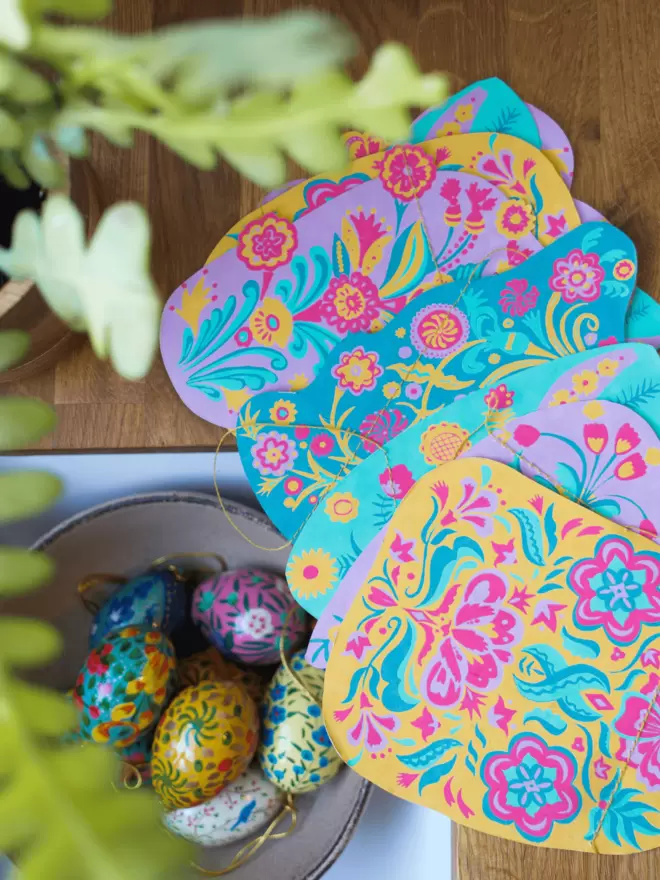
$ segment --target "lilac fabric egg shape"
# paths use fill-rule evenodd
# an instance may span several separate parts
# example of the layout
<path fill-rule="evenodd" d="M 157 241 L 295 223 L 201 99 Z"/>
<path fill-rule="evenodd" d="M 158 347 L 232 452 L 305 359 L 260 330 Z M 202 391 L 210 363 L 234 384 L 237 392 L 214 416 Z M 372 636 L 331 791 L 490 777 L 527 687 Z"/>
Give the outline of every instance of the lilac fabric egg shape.
<path fill-rule="evenodd" d="M 258 568 L 243 568 L 220 574 L 200 583 L 193 594 L 192 617 L 208 640 L 227 658 L 250 665 L 268 665 L 279 662 L 279 647 L 282 634 L 286 625 L 285 644 L 287 651 L 295 649 L 302 643 L 307 631 L 306 613 L 295 602 L 283 576 Z"/>

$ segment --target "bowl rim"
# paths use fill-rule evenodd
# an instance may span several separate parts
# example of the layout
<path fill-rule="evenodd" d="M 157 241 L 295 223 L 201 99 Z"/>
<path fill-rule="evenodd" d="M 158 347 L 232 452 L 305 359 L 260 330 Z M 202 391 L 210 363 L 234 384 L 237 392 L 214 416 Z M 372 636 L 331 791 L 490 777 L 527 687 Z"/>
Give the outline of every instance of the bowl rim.
<path fill-rule="evenodd" d="M 162 491 L 125 496 L 98 504 L 70 516 L 49 530 L 31 545 L 31 549 L 45 551 L 56 540 L 70 532 L 77 526 L 122 508 L 157 503 L 171 503 L 182 502 L 220 509 L 217 499 L 209 493 L 180 491 Z M 366 779 L 361 779 L 350 815 L 338 835 L 327 850 L 319 856 L 314 866 L 305 871 L 304 875 L 300 875 L 294 880 L 319 880 L 337 860 L 346 848 L 364 812 L 373 788 L 372 784 Z M 262 526 L 275 537 L 282 537 L 265 513 L 240 502 L 222 499 L 224 506 L 229 515 L 237 516 Z M 355 773 L 347 765 L 343 772 Z"/>

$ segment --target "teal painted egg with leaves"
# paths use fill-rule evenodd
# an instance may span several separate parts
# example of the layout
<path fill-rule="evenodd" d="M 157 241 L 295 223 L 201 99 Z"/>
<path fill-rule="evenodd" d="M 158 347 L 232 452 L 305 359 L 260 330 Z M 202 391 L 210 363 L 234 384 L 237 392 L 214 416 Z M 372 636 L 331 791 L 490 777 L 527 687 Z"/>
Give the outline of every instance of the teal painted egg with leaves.
<path fill-rule="evenodd" d="M 95 648 L 110 634 L 130 626 L 137 626 L 157 629 L 169 635 L 184 623 L 186 603 L 184 582 L 169 570 L 155 569 L 133 579 L 116 591 L 102 606 L 94 618 L 90 632 L 90 648 Z"/>
<path fill-rule="evenodd" d="M 193 806 L 211 798 L 241 775 L 250 764 L 258 743 L 259 723 L 256 705 L 242 686 L 235 682 L 205 682 L 181 690 L 163 714 L 155 733 L 152 754 L 152 784 L 168 810 Z"/>
<path fill-rule="evenodd" d="M 282 665 L 271 681 L 261 707 L 262 725 L 261 743 L 258 752 L 259 763 L 266 777 L 282 791 L 297 794 L 313 791 L 334 777 L 342 766 L 342 761 L 332 745 L 324 724 L 320 707 L 323 693 L 323 672 L 306 663 L 303 650 L 294 654 L 289 663 L 292 672 Z"/>
<path fill-rule="evenodd" d="M 80 712 L 80 732 L 84 739 L 120 748 L 132 745 L 141 735 L 155 726 L 175 687 L 176 681 L 176 661 L 173 647 L 169 639 L 157 630 L 147 630 L 136 627 L 128 627 L 111 635 L 89 654 L 76 682 L 73 693 L 74 703 Z"/>
<path fill-rule="evenodd" d="M 294 601 L 286 581 L 282 576 L 258 568 L 245 568 L 223 573 L 199 584 L 194 593 L 192 605 L 192 620 L 197 623 L 208 640 L 226 657 L 250 665 L 270 665 L 279 662 L 279 647 L 283 634 L 287 652 L 300 645 L 307 631 L 306 613 Z"/>

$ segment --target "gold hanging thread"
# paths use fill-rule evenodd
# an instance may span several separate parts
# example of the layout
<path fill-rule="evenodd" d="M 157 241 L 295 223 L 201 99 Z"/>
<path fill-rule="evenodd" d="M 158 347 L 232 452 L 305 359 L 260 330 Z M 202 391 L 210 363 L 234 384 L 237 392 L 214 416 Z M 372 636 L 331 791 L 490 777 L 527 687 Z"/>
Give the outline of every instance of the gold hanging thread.
<path fill-rule="evenodd" d="M 110 584 L 114 584 L 118 586 L 122 586 L 128 583 L 128 578 L 114 574 L 100 573 L 94 573 L 83 578 L 77 585 L 77 592 L 84 606 L 89 613 L 96 614 L 100 607 L 86 596 L 87 592 L 95 586 L 103 583 Z"/>

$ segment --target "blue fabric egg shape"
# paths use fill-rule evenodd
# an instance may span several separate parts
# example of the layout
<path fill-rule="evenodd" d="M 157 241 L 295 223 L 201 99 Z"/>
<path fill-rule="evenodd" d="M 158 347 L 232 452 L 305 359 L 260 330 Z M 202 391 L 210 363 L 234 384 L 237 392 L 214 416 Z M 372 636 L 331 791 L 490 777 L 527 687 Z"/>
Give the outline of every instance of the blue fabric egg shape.
<path fill-rule="evenodd" d="M 91 649 L 97 648 L 110 634 L 131 626 L 151 627 L 169 635 L 184 623 L 186 612 L 185 583 L 169 570 L 154 569 L 133 579 L 123 586 L 107 600 L 96 614 L 91 627 L 89 644 Z"/>

